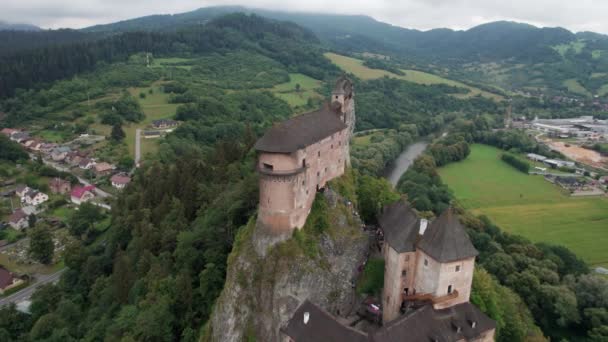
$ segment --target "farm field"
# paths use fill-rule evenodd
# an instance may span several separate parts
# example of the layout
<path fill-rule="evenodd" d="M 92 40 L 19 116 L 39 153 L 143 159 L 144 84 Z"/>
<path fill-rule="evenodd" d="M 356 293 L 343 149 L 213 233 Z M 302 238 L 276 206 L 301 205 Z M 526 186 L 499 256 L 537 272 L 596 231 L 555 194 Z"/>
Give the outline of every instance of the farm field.
<path fill-rule="evenodd" d="M 575 79 L 570 79 L 563 81 L 563 85 L 567 87 L 568 91 L 579 94 L 585 96 L 591 96 L 590 92 Z"/>
<path fill-rule="evenodd" d="M 608 198 L 572 198 L 556 186 L 544 180 L 542 176 L 534 176 L 523 174 L 500 160 L 500 149 L 483 145 L 472 145 L 470 156 L 466 160 L 438 169 L 443 181 L 453 190 L 456 197 L 463 206 L 474 213 L 487 215 L 495 223 L 506 231 L 521 235 L 535 242 L 547 242 L 568 247 L 591 265 L 608 266 L 608 251 L 605 247 L 608 243 Z"/>
<path fill-rule="evenodd" d="M 317 80 L 305 75 L 297 73 L 289 73 L 290 81 L 285 83 L 279 84 L 270 89 L 276 96 L 284 100 L 292 107 L 303 106 L 307 104 L 309 98 L 321 97 L 316 91 L 321 85 L 321 81 Z M 299 91 L 296 91 L 296 86 L 297 84 L 301 85 Z"/>
<path fill-rule="evenodd" d="M 471 91 L 466 94 L 457 94 L 456 97 L 472 97 L 480 94 L 485 97 L 491 98 L 495 100 L 503 100 L 501 96 L 473 87 L 467 85 L 461 82 L 447 79 L 437 75 L 415 70 L 405 69 L 401 69 L 406 75 L 398 75 L 388 71 L 379 69 L 372 69 L 364 65 L 362 60 L 332 53 L 326 53 L 325 56 L 342 69 L 353 74 L 358 77 L 365 80 L 380 78 L 385 76 L 399 79 L 415 83 L 428 85 L 433 84 L 444 84 L 468 89 Z"/>

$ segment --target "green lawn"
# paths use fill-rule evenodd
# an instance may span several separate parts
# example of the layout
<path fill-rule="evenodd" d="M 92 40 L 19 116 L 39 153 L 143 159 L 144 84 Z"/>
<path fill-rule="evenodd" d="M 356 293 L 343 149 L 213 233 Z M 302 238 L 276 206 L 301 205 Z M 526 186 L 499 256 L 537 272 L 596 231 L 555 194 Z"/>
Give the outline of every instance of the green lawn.
<path fill-rule="evenodd" d="M 290 81 L 285 83 L 279 84 L 270 89 L 276 96 L 287 102 L 290 106 L 294 107 L 306 105 L 309 98 L 320 97 L 320 96 L 316 91 L 321 85 L 321 81 L 312 78 L 303 74 L 295 73 L 289 73 Z M 300 84 L 300 90 L 296 92 L 296 85 Z"/>
<path fill-rule="evenodd" d="M 584 87 L 575 79 L 569 79 L 564 81 L 563 80 L 563 85 L 567 87 L 570 92 L 578 94 L 585 96 L 591 96 L 591 93 Z"/>
<path fill-rule="evenodd" d="M 326 53 L 325 56 L 342 69 L 353 74 L 358 77 L 365 80 L 380 78 L 385 76 L 405 80 L 410 82 L 428 85 L 431 84 L 444 84 L 469 89 L 469 93 L 454 95 L 458 97 L 469 97 L 479 95 L 497 100 L 503 100 L 501 96 L 470 86 L 460 82 L 444 78 L 440 76 L 416 70 L 404 69 L 405 75 L 398 75 L 388 71 L 379 69 L 372 69 L 364 65 L 362 60 L 332 53 Z"/>
<path fill-rule="evenodd" d="M 531 176 L 520 172 L 500 160 L 500 150 L 485 145 L 473 145 L 470 156 L 466 160 L 443 167 L 439 171 L 443 180 L 454 192 L 460 203 L 476 214 L 485 214 L 504 230 L 522 235 L 536 242 L 544 241 L 568 247 L 592 265 L 608 265 L 608 198 L 571 198 L 558 187 L 544 180 L 542 176 Z"/>

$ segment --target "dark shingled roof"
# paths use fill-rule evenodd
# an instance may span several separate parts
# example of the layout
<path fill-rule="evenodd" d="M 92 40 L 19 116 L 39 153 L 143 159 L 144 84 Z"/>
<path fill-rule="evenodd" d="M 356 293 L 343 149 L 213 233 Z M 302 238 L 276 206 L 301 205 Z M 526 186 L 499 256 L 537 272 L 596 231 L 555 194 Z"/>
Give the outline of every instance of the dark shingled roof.
<path fill-rule="evenodd" d="M 430 225 L 426 230 L 423 237 L 418 243 L 417 247 L 439 262 L 449 262 L 473 257 L 478 255 L 478 251 L 475 249 L 470 240 L 467 233 L 460 223 L 456 214 L 450 208 L 445 211 L 435 220 Z"/>
<path fill-rule="evenodd" d="M 291 153 L 317 142 L 329 136 L 346 128 L 346 124 L 340 120 L 339 116 L 326 105 L 322 108 L 316 111 L 299 115 L 275 125 L 266 132 L 263 137 L 258 140 L 255 145 L 256 150 L 265 152 L 282 153 Z"/>
<path fill-rule="evenodd" d="M 415 211 L 403 200 L 400 200 L 384 207 L 383 211 L 378 220 L 381 228 L 384 234 L 384 240 L 399 253 L 415 251 L 415 245 L 418 240 L 420 221 Z"/>
<path fill-rule="evenodd" d="M 336 82 L 332 93 L 335 94 L 343 94 L 348 95 L 352 93 L 353 87 L 352 81 L 344 75 L 342 75 L 342 76 L 338 78 Z"/>
<path fill-rule="evenodd" d="M 311 302 L 306 300 L 297 310 L 288 322 L 287 326 L 280 330 L 297 342 L 361 342 L 365 341 L 374 342 L 408 342 L 429 341 L 452 342 L 465 340 L 470 341 L 480 337 L 480 335 L 496 328 L 496 323 L 473 305 L 469 303 L 463 303 L 445 309 L 437 310 L 430 304 L 426 305 L 387 324 L 370 335 L 342 324 L 331 315 Z M 309 312 L 309 323 L 304 324 L 304 312 Z"/>
<path fill-rule="evenodd" d="M 446 309 L 436 310 L 429 304 L 409 314 L 403 316 L 389 323 L 372 335 L 372 340 L 377 342 L 426 341 L 435 341 L 448 342 L 466 340 L 468 341 L 476 339 L 483 333 L 496 328 L 496 323 L 484 314 L 477 308 L 473 305 L 469 303 L 462 303 Z"/>
<path fill-rule="evenodd" d="M 298 342 L 358 342 L 368 341 L 367 335 L 361 332 L 346 326 L 337 321 L 333 316 L 311 302 L 307 299 L 296 311 L 286 326 L 280 330 L 289 336 L 294 340 Z M 305 325 L 304 321 L 304 313 L 309 313 L 309 320 Z"/>

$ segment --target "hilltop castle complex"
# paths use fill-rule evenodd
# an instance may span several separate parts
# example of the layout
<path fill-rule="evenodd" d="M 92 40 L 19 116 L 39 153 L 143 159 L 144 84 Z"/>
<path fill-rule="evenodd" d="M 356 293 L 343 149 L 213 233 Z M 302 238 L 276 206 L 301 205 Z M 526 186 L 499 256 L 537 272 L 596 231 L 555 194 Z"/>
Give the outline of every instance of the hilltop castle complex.
<path fill-rule="evenodd" d="M 355 125 L 354 91 L 352 82 L 345 77 L 341 77 L 337 81 L 332 93 L 332 101 L 316 111 L 296 116 L 274 126 L 254 145 L 259 154 L 257 167 L 260 177 L 259 184 L 260 192 L 258 216 L 258 223 L 270 231 L 285 234 L 303 226 L 309 213 L 317 191 L 325 186 L 328 181 L 342 175 L 349 160 L 349 142 Z"/>
<path fill-rule="evenodd" d="M 447 210 L 431 222 L 421 218 L 403 199 L 383 208 L 379 216 L 379 224 L 384 237 L 382 252 L 385 262 L 384 287 L 381 300 L 382 305 L 374 315 L 382 318 L 383 326 L 362 332 L 345 323 L 345 319 L 332 315 L 308 300 L 304 300 L 288 322 L 281 328 L 282 340 L 288 342 L 337 341 L 373 341 L 377 342 L 416 341 L 446 342 L 451 341 L 493 342 L 496 324 L 476 307 L 469 303 L 475 260 L 478 253 L 452 209 Z M 290 236 L 294 229 L 302 228 L 305 224 L 317 191 L 325 187 L 327 182 L 342 175 L 349 164 L 349 141 L 354 130 L 355 116 L 353 82 L 342 76 L 336 82 L 330 103 L 319 110 L 294 117 L 271 128 L 254 146 L 259 153 L 257 167 L 260 177 L 260 198 L 258 214 L 258 227 L 273 236 Z"/>

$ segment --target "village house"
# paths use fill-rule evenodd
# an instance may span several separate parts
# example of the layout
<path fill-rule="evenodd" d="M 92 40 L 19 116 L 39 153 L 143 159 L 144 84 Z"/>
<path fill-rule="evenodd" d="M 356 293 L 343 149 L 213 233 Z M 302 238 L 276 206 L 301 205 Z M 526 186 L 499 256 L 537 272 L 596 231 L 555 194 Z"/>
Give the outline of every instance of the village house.
<path fill-rule="evenodd" d="M 27 132 L 14 132 L 13 134 L 12 132 L 10 139 L 18 143 L 21 143 L 29 139 L 29 133 Z"/>
<path fill-rule="evenodd" d="M 20 285 L 24 282 L 23 280 L 19 278 L 14 276 L 14 274 L 9 271 L 5 268 L 1 266 L 0 267 L 0 295 L 3 295 L 6 291 L 16 287 Z"/>
<path fill-rule="evenodd" d="M 0 132 L 6 136 L 10 138 L 13 134 L 19 132 L 19 130 L 10 128 L 3 128 Z"/>
<path fill-rule="evenodd" d="M 82 158 L 78 164 L 79 168 L 86 170 L 88 170 L 94 167 L 96 163 L 95 162 L 94 160 L 87 158 Z"/>
<path fill-rule="evenodd" d="M 310 211 L 316 192 L 324 187 L 328 181 L 342 175 L 349 160 L 349 144 L 355 121 L 353 84 L 345 77 L 340 77 L 332 93 L 332 102 L 316 111 L 299 115 L 273 126 L 255 143 L 255 148 L 258 152 L 257 170 L 260 176 L 259 183 L 260 192 L 258 222 L 264 229 L 279 235 L 289 235 L 295 229 L 303 226 Z"/>
<path fill-rule="evenodd" d="M 15 190 L 15 194 L 21 198 L 23 198 L 27 192 L 31 190 L 27 185 L 20 184 L 16 186 Z"/>
<path fill-rule="evenodd" d="M 61 146 L 53 149 L 51 153 L 51 158 L 52 160 L 57 162 L 64 161 L 71 150 L 70 147 L 65 146 Z"/>
<path fill-rule="evenodd" d="M 114 175 L 111 177 L 111 183 L 114 188 L 121 189 L 125 188 L 125 187 L 129 182 L 130 184 L 131 179 L 127 174 L 123 173 L 119 173 Z"/>
<path fill-rule="evenodd" d="M 304 301 L 281 331 L 284 341 L 294 342 L 313 341 L 353 341 L 396 342 L 441 341 L 464 341 L 487 342 L 494 341 L 496 323 L 469 302 L 476 251 L 453 210 L 448 209 L 432 222 L 419 217 L 405 201 L 401 200 L 384 208 L 379 220 L 385 239 L 383 250 L 385 261 L 385 272 L 382 309 L 383 323 L 382 327 L 363 332 L 342 323 L 335 317 L 308 300 Z"/>
<path fill-rule="evenodd" d="M 28 215 L 25 214 L 23 210 L 19 209 L 17 209 L 10 215 L 8 224 L 14 229 L 19 230 L 26 228 L 28 228 L 29 224 L 28 219 Z"/>
<path fill-rule="evenodd" d="M 49 199 L 48 195 L 45 194 L 37 190 L 30 189 L 21 199 L 21 201 L 30 205 L 36 206 L 48 200 Z"/>
<path fill-rule="evenodd" d="M 164 134 L 162 133 L 164 132 L 160 131 L 147 130 L 142 132 L 144 138 L 147 139 L 152 139 L 161 137 Z"/>
<path fill-rule="evenodd" d="M 76 204 L 79 205 L 92 199 L 95 197 L 94 190 L 95 192 L 95 186 L 93 185 L 89 185 L 87 186 L 76 186 L 72 189 L 71 194 L 71 201 Z"/>
<path fill-rule="evenodd" d="M 61 194 L 66 194 L 70 192 L 71 190 L 71 184 L 69 181 L 58 178 L 53 178 L 49 183 L 49 187 L 52 193 Z"/>
<path fill-rule="evenodd" d="M 160 119 L 158 120 L 154 120 L 152 123 L 152 127 L 156 129 L 164 129 L 176 127 L 178 124 L 178 122 L 174 120 L 168 119 Z"/>
<path fill-rule="evenodd" d="M 106 162 L 102 162 L 100 163 L 96 163 L 93 167 L 94 171 L 97 176 L 102 176 L 109 175 L 115 168 L 115 166 L 110 164 Z"/>

